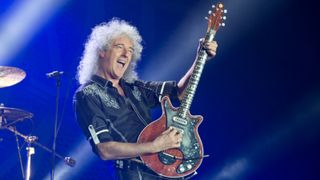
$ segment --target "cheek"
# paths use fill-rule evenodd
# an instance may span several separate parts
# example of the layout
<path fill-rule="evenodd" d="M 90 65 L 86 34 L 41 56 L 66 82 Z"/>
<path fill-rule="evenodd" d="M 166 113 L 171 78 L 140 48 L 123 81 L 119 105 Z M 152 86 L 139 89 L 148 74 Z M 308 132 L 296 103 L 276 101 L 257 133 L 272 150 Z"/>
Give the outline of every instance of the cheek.
<path fill-rule="evenodd" d="M 127 65 L 126 70 L 130 67 L 131 63 L 131 62 L 126 65 L 126 67 Z"/>
<path fill-rule="evenodd" d="M 107 63 L 106 59 L 100 59 L 99 61 L 99 65 L 103 67 L 104 67 L 108 64 Z"/>

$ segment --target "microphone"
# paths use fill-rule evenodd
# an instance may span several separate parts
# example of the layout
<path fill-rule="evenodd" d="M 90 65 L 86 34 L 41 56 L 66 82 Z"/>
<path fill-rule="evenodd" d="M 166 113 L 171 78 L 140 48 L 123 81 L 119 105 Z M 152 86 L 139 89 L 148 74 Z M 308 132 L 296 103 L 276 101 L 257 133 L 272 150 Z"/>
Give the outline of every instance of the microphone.
<path fill-rule="evenodd" d="M 62 71 L 52 71 L 54 72 L 46 73 L 47 78 L 48 77 L 49 78 L 58 77 L 64 74 L 64 72 Z"/>
<path fill-rule="evenodd" d="M 64 160 L 65 163 L 71 167 L 74 167 L 76 165 L 76 161 L 70 157 L 65 157 Z"/>

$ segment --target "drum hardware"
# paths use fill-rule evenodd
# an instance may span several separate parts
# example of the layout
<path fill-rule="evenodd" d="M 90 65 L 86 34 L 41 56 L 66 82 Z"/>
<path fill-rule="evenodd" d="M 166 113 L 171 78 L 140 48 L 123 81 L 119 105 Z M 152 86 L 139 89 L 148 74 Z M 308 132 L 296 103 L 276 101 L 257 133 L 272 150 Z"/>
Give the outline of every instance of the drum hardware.
<path fill-rule="evenodd" d="M 32 113 L 19 109 L 15 108 L 5 107 L 4 104 L 0 104 L 0 129 L 6 129 L 13 133 L 14 133 L 16 140 L 19 159 L 22 176 L 24 180 L 29 180 L 31 176 L 31 163 L 32 157 L 35 153 L 35 149 L 33 145 L 37 146 L 52 154 L 54 160 L 55 156 L 56 157 L 63 160 L 69 167 L 75 167 L 76 161 L 70 157 L 64 157 L 59 154 L 55 152 L 55 139 L 54 141 L 53 150 L 50 149 L 38 142 L 38 136 L 28 136 L 21 133 L 16 129 L 15 124 L 22 121 L 26 119 L 30 119 L 34 116 Z M 6 66 L 0 66 L 0 88 L 7 87 L 17 84 L 25 78 L 26 74 L 24 71 L 18 68 Z M 18 136 L 20 137 L 28 144 L 26 149 L 27 151 L 27 166 L 25 172 L 24 170 L 20 151 L 21 149 Z M 64 72 L 54 72 L 46 75 L 50 78 L 53 77 L 57 79 L 57 91 L 59 94 L 60 77 Z M 57 129 L 56 131 L 57 125 L 57 117 L 58 111 L 56 111 L 56 115 L 55 128 L 54 132 L 56 138 Z M 57 103 L 58 99 L 59 95 L 57 95 Z M 2 141 L 2 138 L 0 138 L 0 141 Z M 53 179 L 53 173 L 52 176 Z"/>
<path fill-rule="evenodd" d="M 31 158 L 35 153 L 35 148 L 32 146 L 35 145 L 54 155 L 55 156 L 60 159 L 64 161 L 68 166 L 73 167 L 75 166 L 76 162 L 75 160 L 70 157 L 64 157 L 61 155 L 57 153 L 55 153 L 53 154 L 53 151 L 45 146 L 38 142 L 38 137 L 36 136 L 28 136 L 23 134 L 16 130 L 17 129 L 13 126 L 3 126 L 2 129 L 6 129 L 12 132 L 16 136 L 17 142 L 17 147 L 19 152 L 20 152 L 20 148 L 19 143 L 17 138 L 18 136 L 22 138 L 28 145 L 26 149 L 27 149 L 27 162 L 26 173 L 22 172 L 22 176 L 23 176 L 25 180 L 29 180 L 30 179 L 31 171 Z M 19 155 L 19 157 L 21 164 L 21 168 L 22 166 L 21 155 Z"/>
<path fill-rule="evenodd" d="M 0 127 L 3 125 L 9 126 L 13 125 L 18 122 L 27 119 L 31 119 L 33 116 L 33 114 L 29 112 L 25 111 L 21 109 L 15 108 L 5 107 L 4 104 L 0 104 Z"/>

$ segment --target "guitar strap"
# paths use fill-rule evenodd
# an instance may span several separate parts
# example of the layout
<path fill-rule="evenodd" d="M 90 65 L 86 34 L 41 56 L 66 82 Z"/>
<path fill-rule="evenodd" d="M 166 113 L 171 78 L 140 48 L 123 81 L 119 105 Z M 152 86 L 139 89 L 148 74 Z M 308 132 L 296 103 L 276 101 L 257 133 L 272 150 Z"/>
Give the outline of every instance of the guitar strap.
<path fill-rule="evenodd" d="M 125 97 L 125 101 L 130 104 L 130 105 L 138 117 L 141 122 L 142 122 L 146 127 L 148 124 L 144 118 L 143 118 L 138 110 L 134 104 L 129 98 Z"/>
<path fill-rule="evenodd" d="M 125 97 L 125 101 L 129 103 L 132 108 L 137 115 L 140 121 L 146 126 L 148 125 L 148 124 L 144 118 L 143 118 L 138 110 L 134 104 L 129 98 Z M 161 88 L 159 95 L 159 98 L 158 99 L 160 103 L 163 96 L 164 89 L 167 82 L 163 82 Z M 148 90 L 149 90 L 155 93 L 154 90 L 147 88 Z M 146 88 L 146 87 L 143 86 L 143 88 Z"/>
<path fill-rule="evenodd" d="M 160 103 L 163 96 L 163 93 L 166 82 L 163 82 L 161 88 L 159 95 L 159 101 Z"/>

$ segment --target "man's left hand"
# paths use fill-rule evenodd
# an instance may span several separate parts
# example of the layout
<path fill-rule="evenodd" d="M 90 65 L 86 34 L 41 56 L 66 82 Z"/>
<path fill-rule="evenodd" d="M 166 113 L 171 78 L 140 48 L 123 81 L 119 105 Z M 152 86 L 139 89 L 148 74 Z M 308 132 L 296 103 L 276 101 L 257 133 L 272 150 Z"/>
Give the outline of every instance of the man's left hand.
<path fill-rule="evenodd" d="M 212 57 L 216 56 L 216 53 L 218 45 L 216 41 L 211 41 L 213 42 L 208 42 L 203 44 L 203 48 L 205 49 L 207 54 L 208 54 L 208 60 L 214 58 Z"/>

